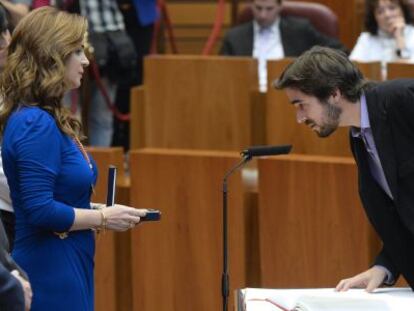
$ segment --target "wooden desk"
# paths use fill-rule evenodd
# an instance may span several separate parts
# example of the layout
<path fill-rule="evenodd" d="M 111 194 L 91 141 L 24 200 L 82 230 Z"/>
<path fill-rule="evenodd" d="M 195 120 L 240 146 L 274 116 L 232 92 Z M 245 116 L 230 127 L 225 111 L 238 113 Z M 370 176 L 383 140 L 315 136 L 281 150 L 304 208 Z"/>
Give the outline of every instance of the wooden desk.
<path fill-rule="evenodd" d="M 387 63 L 387 79 L 389 80 L 401 78 L 414 78 L 414 64 L 410 63 L 398 62 L 389 62 L 391 63 Z"/>
<path fill-rule="evenodd" d="M 365 78 L 374 81 L 381 81 L 383 80 L 382 76 L 381 67 L 381 62 L 354 62 L 354 63 L 359 69 Z"/>
<path fill-rule="evenodd" d="M 238 150 L 254 143 L 253 138 L 257 129 L 253 124 L 261 111 L 254 108 L 252 100 L 258 89 L 257 70 L 257 62 L 252 58 L 230 57 L 174 56 L 154 56 L 145 58 L 144 85 L 141 89 L 134 89 L 132 93 L 131 109 L 132 113 L 131 128 L 131 148 L 141 147 L 225 150 Z"/>

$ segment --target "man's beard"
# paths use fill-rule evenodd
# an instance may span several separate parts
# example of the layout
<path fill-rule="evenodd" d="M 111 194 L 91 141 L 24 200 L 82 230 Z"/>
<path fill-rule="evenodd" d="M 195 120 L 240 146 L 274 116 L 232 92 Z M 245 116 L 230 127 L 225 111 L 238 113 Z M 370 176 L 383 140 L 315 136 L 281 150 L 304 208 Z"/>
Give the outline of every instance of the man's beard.
<path fill-rule="evenodd" d="M 334 132 L 335 132 L 339 125 L 339 120 L 342 112 L 341 108 L 326 101 L 323 102 L 324 112 L 323 120 L 324 124 L 320 125 L 317 125 L 313 120 L 309 119 L 305 121 L 306 125 L 314 126 L 319 126 L 319 131 L 315 131 L 317 135 L 322 138 L 330 136 Z"/>

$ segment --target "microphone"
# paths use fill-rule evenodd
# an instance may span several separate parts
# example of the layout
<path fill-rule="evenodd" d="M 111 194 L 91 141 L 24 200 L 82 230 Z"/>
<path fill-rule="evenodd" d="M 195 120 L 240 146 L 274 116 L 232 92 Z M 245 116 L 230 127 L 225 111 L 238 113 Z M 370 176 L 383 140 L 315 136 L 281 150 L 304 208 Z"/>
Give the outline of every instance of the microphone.
<path fill-rule="evenodd" d="M 280 145 L 278 146 L 257 146 L 251 147 L 242 151 L 241 154 L 244 157 L 250 159 L 253 157 L 267 156 L 278 155 L 287 154 L 291 151 L 292 145 Z"/>
<path fill-rule="evenodd" d="M 237 170 L 239 169 L 254 157 L 267 156 L 286 154 L 290 152 L 292 145 L 281 145 L 277 146 L 257 146 L 251 147 L 246 149 L 241 152 L 242 159 L 226 173 L 223 179 L 222 192 L 223 224 L 223 269 L 222 274 L 221 285 L 222 293 L 223 311 L 227 311 L 228 309 L 229 286 L 228 253 L 228 212 L 227 214 L 228 206 L 227 208 L 228 203 L 227 201 L 228 191 L 227 183 L 229 177 Z"/>

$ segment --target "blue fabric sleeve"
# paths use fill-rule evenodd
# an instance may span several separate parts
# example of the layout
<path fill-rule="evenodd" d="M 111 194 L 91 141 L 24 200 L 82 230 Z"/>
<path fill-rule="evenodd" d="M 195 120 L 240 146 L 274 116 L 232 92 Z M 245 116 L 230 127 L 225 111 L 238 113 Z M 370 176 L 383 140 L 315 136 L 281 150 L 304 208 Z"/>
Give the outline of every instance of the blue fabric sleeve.
<path fill-rule="evenodd" d="M 40 227 L 54 231 L 60 232 L 67 231 L 73 224 L 75 215 L 74 208 L 54 199 L 54 187 L 56 178 L 59 173 L 59 169 L 61 165 L 61 146 L 62 134 L 58 128 L 53 118 L 45 111 L 38 110 L 33 114 L 29 114 L 17 119 L 15 124 L 18 128 L 16 131 L 14 145 L 16 164 L 15 162 L 19 183 L 19 192 L 22 208 L 28 222 Z"/>

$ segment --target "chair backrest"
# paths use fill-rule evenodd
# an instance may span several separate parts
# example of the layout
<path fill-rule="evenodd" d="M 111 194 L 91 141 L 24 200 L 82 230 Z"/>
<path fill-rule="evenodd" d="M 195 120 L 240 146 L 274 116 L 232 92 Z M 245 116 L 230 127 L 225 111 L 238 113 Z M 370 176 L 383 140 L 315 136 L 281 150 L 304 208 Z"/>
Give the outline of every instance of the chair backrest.
<path fill-rule="evenodd" d="M 339 32 L 338 22 L 338 18 L 334 12 L 329 8 L 323 4 L 298 1 L 283 1 L 282 7 L 281 16 L 288 16 L 299 17 L 308 19 L 317 30 L 322 33 L 335 38 L 338 38 Z M 249 5 L 242 9 L 238 16 L 237 23 L 240 24 L 249 21 L 253 19 L 253 14 L 250 6 Z"/>

